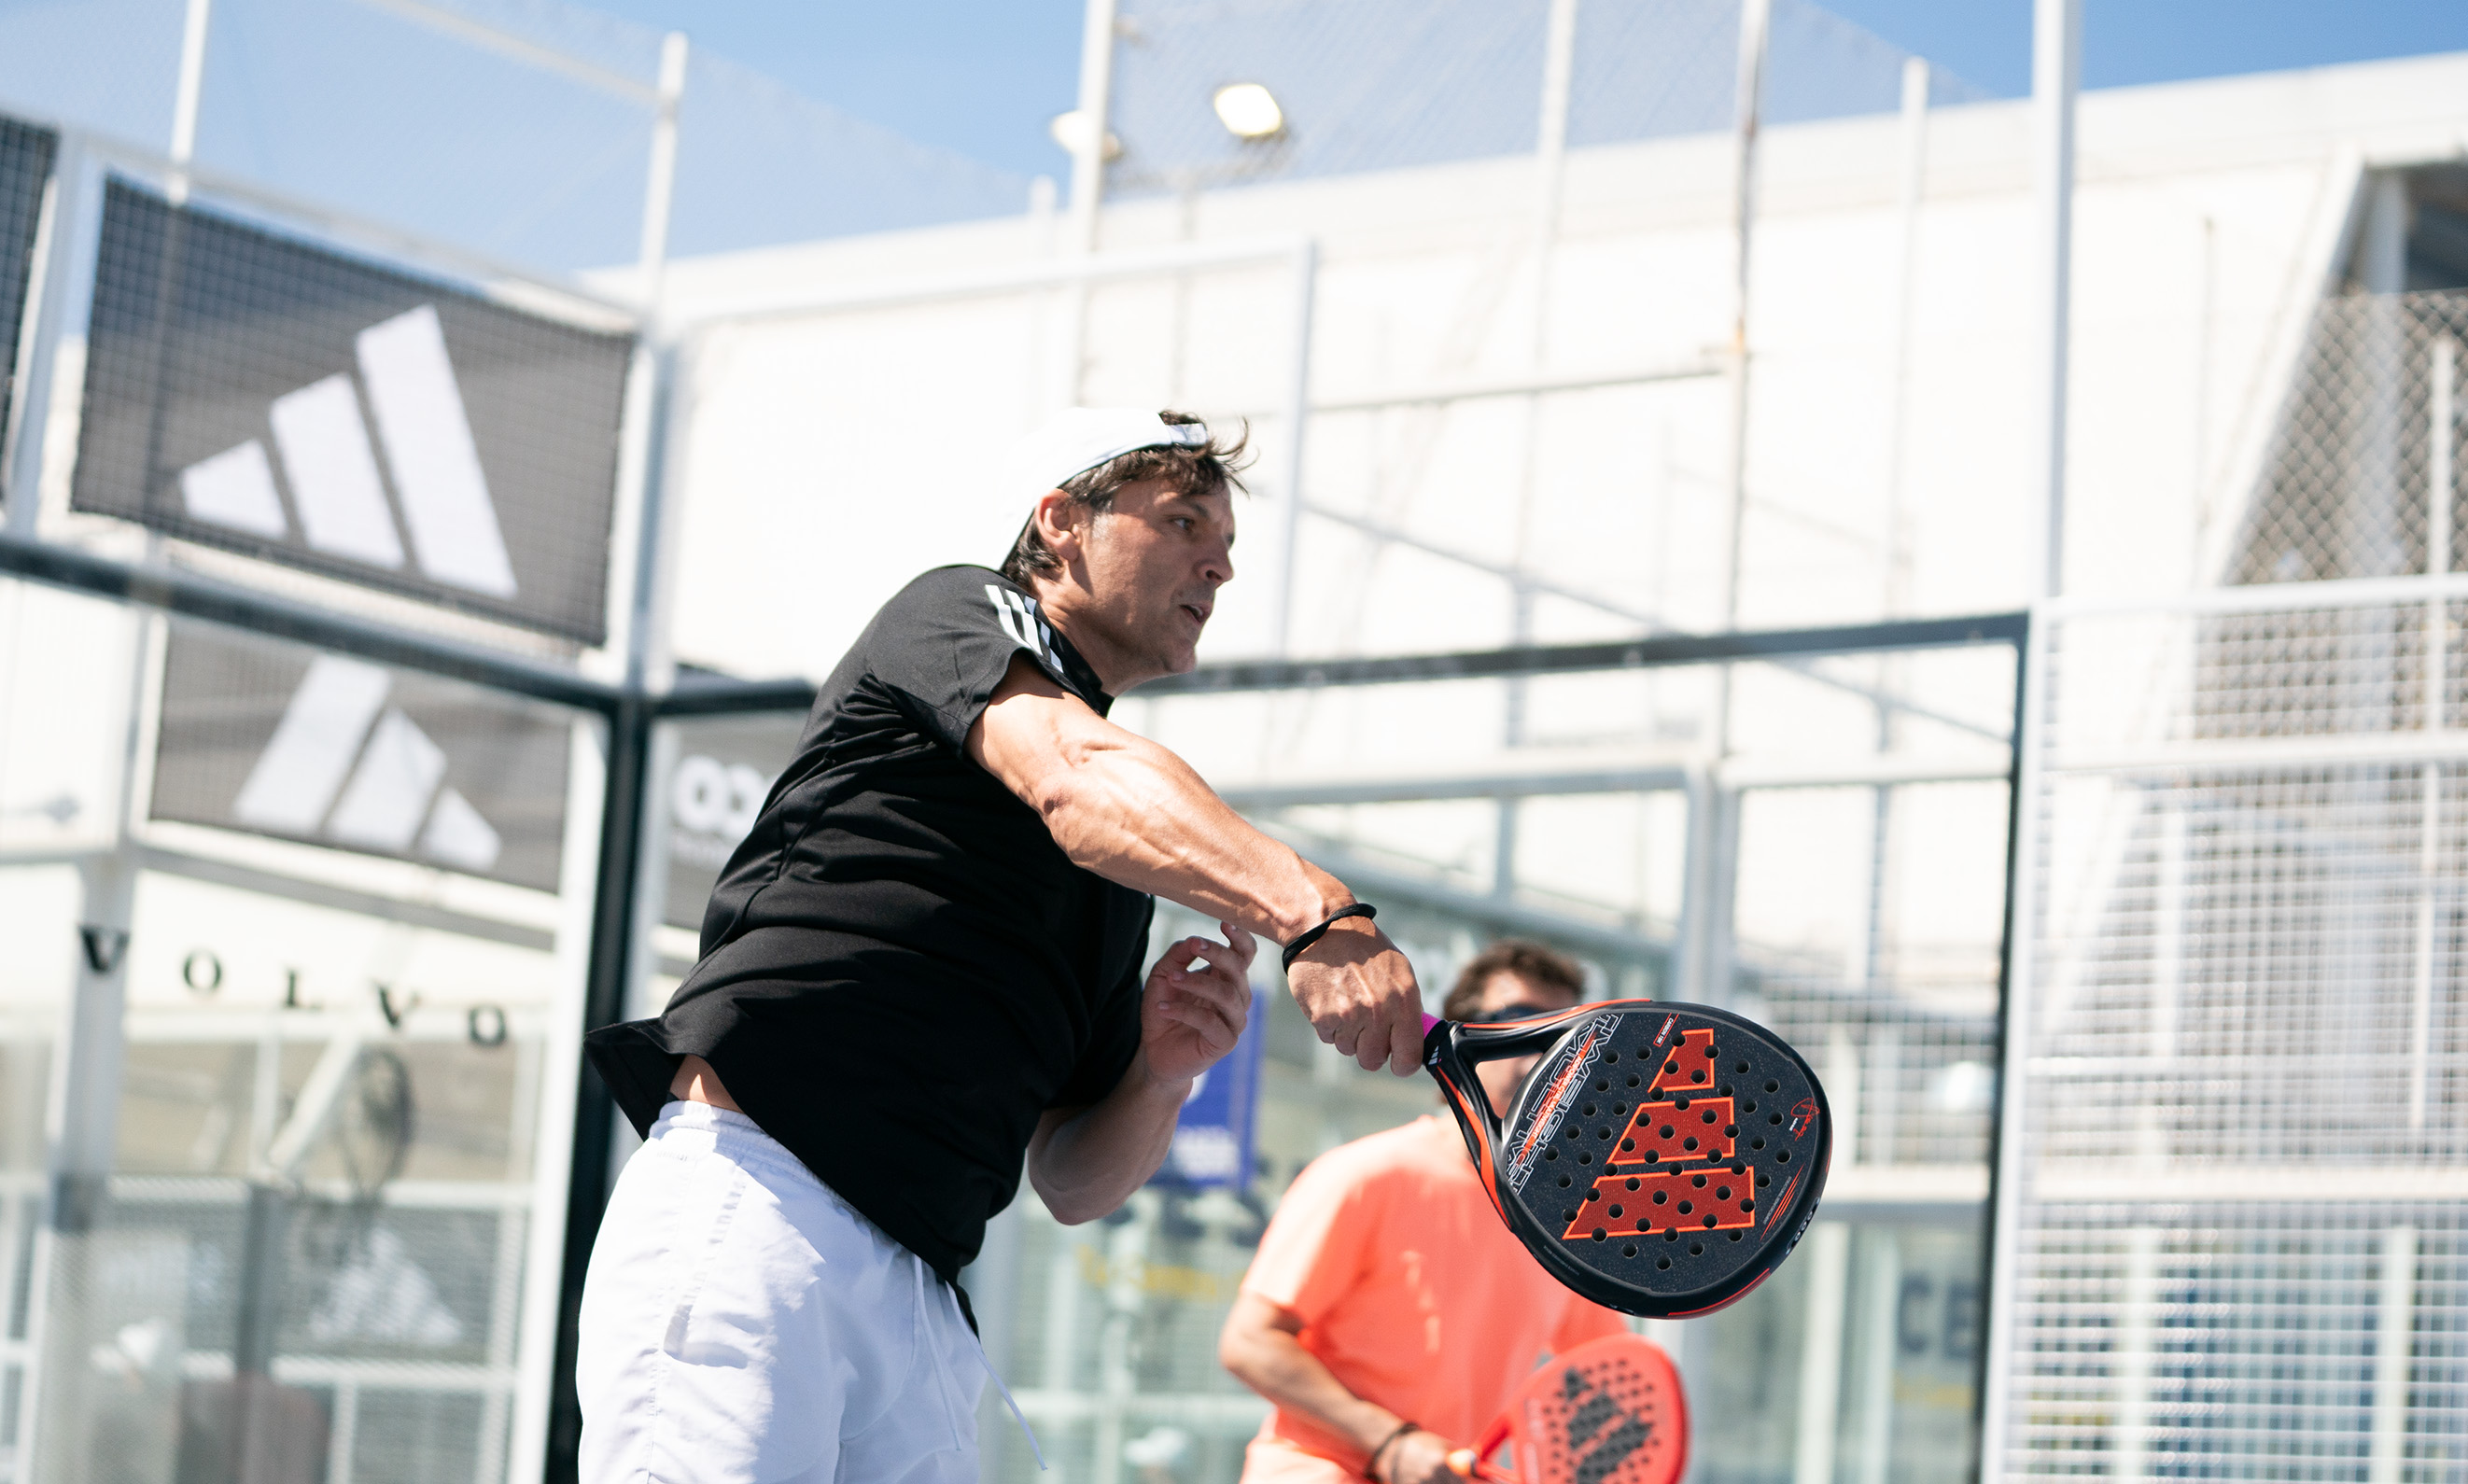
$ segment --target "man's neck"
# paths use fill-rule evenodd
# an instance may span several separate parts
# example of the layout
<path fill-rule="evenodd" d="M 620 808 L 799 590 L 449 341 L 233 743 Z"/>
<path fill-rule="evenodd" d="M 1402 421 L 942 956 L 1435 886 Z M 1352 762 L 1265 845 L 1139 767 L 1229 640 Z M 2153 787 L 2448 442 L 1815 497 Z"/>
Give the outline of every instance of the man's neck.
<path fill-rule="evenodd" d="M 1097 677 L 1106 695 L 1118 697 L 1131 688 L 1155 675 L 1136 669 L 1116 648 L 1106 642 L 1098 625 L 1088 622 L 1079 604 L 1085 594 L 1074 585 L 1033 578 L 1029 588 L 1041 615 L 1072 647 Z"/>

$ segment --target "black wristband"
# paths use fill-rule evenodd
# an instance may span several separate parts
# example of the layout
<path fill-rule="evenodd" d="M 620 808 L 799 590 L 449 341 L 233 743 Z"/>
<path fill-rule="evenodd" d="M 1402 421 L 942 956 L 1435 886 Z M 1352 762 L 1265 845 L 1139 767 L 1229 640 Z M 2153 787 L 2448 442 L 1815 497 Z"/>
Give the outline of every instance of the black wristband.
<path fill-rule="evenodd" d="M 1387 1449 L 1406 1434 L 1421 1429 L 1419 1424 L 1409 1421 L 1400 1424 L 1371 1453 L 1364 1469 L 1364 1476 L 1378 1484 L 1377 1469 L 1381 1458 Z M 1338 915 L 1367 915 L 1363 914 L 1353 914 L 1349 908 L 1348 912 Z"/>
<path fill-rule="evenodd" d="M 1370 904 L 1358 902 L 1337 910 L 1325 920 L 1304 932 L 1283 948 L 1281 966 L 1289 970 L 1297 957 L 1324 935 L 1335 923 L 1349 917 L 1376 918 L 1376 908 Z"/>

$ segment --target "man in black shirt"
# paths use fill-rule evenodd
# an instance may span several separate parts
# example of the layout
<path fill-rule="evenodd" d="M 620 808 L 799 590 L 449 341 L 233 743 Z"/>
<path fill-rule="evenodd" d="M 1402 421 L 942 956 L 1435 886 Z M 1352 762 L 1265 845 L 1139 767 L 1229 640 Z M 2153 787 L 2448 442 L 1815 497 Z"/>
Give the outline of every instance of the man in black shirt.
<path fill-rule="evenodd" d="M 925 573 L 881 608 L 823 686 L 797 752 L 713 892 L 698 963 L 660 1017 L 595 1032 L 589 1053 L 647 1146 L 628 1164 L 603 1223 L 586 1286 L 580 1363 L 585 1480 L 974 1479 L 975 1351 L 955 1280 L 1025 1172 L 1049 1212 L 1070 1224 L 1110 1213 L 1159 1166 L 1192 1081 L 1233 1047 L 1247 1016 L 1255 934 L 1288 946 L 1289 986 L 1321 1038 L 1360 1062 L 1410 1076 L 1419 1059 L 1421 1004 L 1410 968 L 1339 881 L 1243 822 L 1174 754 L 1104 719 L 1114 696 L 1144 681 L 1185 671 L 1232 565 L 1234 456 L 1194 419 L 1117 409 L 1073 409 L 1023 444 L 1006 488 L 1032 509 L 1002 572 L 956 566 Z M 1154 894 L 1220 918 L 1226 941 L 1185 938 L 1140 973 Z"/>

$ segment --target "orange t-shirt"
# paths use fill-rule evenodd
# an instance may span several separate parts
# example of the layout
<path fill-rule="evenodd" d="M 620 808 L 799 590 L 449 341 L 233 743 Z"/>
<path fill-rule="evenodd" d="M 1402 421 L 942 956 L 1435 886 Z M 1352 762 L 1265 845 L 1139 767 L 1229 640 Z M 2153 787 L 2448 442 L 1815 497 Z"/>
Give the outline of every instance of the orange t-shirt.
<path fill-rule="evenodd" d="M 1289 1189 L 1266 1230 L 1242 1288 L 1297 1314 L 1305 1323 L 1298 1341 L 1354 1393 L 1459 1444 L 1471 1444 L 1506 1404 L 1517 1384 L 1545 1357 L 1626 1329 L 1621 1316 L 1574 1294 L 1545 1273 L 1493 1210 L 1456 1129 L 1428 1115 L 1406 1125 L 1349 1143 L 1312 1161 Z M 1358 1479 L 1363 1459 L 1358 1447 L 1279 1408 L 1273 1410 L 1247 1450 L 1244 1484 L 1326 1484 Z"/>

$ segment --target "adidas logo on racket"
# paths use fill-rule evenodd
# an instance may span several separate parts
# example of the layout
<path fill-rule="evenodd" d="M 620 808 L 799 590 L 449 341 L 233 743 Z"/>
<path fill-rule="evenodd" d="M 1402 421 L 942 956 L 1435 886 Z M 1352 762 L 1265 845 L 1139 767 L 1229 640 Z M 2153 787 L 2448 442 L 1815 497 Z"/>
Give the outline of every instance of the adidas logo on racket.
<path fill-rule="evenodd" d="M 1774 1269 L 1794 1246 L 1817 1208 L 1830 1158 L 1831 1120 L 1822 1087 L 1806 1062 L 1782 1040 L 1746 1018 L 1711 1007 L 1645 1000 L 1597 1002 L 1532 1019 L 1496 1024 L 1427 1023 L 1424 1062 L 1444 1089 L 1492 1201 L 1512 1231 L 1553 1277 L 1588 1299 L 1628 1313 L 1665 1318 L 1705 1313 L 1738 1300 Z M 1484 1062 L 1541 1053 L 1504 1119 L 1495 1116 L 1474 1069 Z"/>

